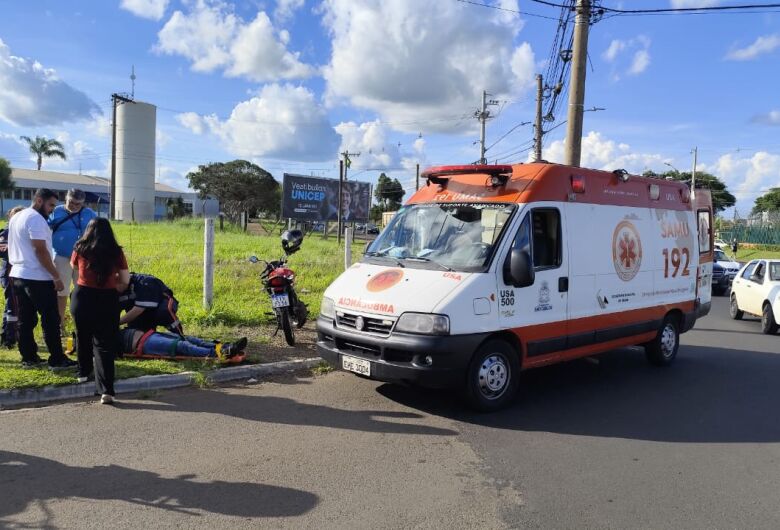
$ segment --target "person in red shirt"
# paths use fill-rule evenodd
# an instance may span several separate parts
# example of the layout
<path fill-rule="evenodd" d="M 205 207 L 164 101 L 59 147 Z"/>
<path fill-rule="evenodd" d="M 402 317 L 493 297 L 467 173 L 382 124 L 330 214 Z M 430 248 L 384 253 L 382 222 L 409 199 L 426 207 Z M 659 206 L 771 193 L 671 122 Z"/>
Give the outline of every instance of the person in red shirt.
<path fill-rule="evenodd" d="M 89 222 L 83 235 L 76 243 L 71 258 L 72 269 L 78 272 L 76 286 L 71 296 L 71 312 L 75 322 L 79 369 L 78 374 L 79 382 L 86 382 L 94 368 L 97 391 L 101 396 L 101 403 L 110 404 L 114 402 L 114 361 L 117 353 L 120 315 L 119 294 L 127 288 L 129 281 L 128 265 L 122 249 L 117 242 L 109 221 L 103 218 L 94 218 Z"/>

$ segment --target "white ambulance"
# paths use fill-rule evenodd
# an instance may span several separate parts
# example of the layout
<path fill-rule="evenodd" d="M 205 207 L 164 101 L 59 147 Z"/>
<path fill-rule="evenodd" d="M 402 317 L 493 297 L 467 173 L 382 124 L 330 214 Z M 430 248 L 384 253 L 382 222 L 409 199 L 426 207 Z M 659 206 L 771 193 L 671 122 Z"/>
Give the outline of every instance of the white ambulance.
<path fill-rule="evenodd" d="M 366 251 L 362 259 L 338 277 L 325 291 L 318 322 L 317 352 L 333 366 L 373 379 L 436 387 L 461 387 L 474 408 L 490 411 L 504 406 L 517 391 L 520 371 L 631 345 L 644 345 L 648 360 L 655 365 L 670 365 L 678 352 L 679 334 L 692 328 L 696 319 L 710 311 L 712 267 L 712 209 L 709 191 L 697 190 L 695 200 L 686 184 L 665 180 L 544 163 L 513 165 L 438 166 L 422 173 L 428 184 L 415 193 Z"/>

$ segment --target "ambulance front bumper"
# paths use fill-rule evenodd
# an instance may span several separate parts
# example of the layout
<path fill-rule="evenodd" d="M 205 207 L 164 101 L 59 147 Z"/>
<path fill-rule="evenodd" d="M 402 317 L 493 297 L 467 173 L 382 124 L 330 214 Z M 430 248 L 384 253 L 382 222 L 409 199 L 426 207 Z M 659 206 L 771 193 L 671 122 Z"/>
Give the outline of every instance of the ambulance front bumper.
<path fill-rule="evenodd" d="M 473 353 L 487 337 L 488 333 L 442 336 L 421 335 L 395 332 L 387 336 L 381 336 L 336 328 L 332 319 L 319 317 L 317 321 L 317 349 L 320 356 L 337 369 L 344 369 L 344 357 L 368 361 L 370 365 L 368 377 L 379 381 L 404 383 L 434 388 L 460 387 L 464 384 L 466 370 Z"/>

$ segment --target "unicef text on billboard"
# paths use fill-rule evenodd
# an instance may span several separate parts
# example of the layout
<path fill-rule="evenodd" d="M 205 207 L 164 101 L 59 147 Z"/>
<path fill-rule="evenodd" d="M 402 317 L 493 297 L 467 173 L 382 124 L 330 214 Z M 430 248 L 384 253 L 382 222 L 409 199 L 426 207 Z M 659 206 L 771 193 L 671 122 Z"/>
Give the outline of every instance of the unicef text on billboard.
<path fill-rule="evenodd" d="M 284 173 L 283 180 L 282 217 L 313 221 L 336 221 L 338 216 L 339 196 L 338 198 L 339 183 L 338 179 L 330 179 Z M 371 185 L 364 182 L 344 181 L 342 191 L 342 217 L 344 221 L 367 222 L 370 206 Z"/>

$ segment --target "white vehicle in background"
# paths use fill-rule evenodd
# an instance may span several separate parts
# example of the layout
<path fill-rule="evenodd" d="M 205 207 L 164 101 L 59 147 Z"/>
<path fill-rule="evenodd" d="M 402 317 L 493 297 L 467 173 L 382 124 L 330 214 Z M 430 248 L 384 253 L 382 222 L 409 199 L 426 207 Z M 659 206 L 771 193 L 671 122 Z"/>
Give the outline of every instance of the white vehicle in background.
<path fill-rule="evenodd" d="M 730 287 L 739 270 L 741 265 L 728 256 L 723 250 L 720 250 L 716 248 L 714 251 L 714 258 L 712 273 L 712 295 L 722 295 L 726 293 Z"/>
<path fill-rule="evenodd" d="M 760 259 L 751 261 L 740 270 L 732 285 L 730 312 L 732 318 L 738 320 L 746 313 L 761 317 L 762 332 L 766 334 L 775 334 L 779 328 L 775 315 L 780 314 L 780 259 Z"/>

